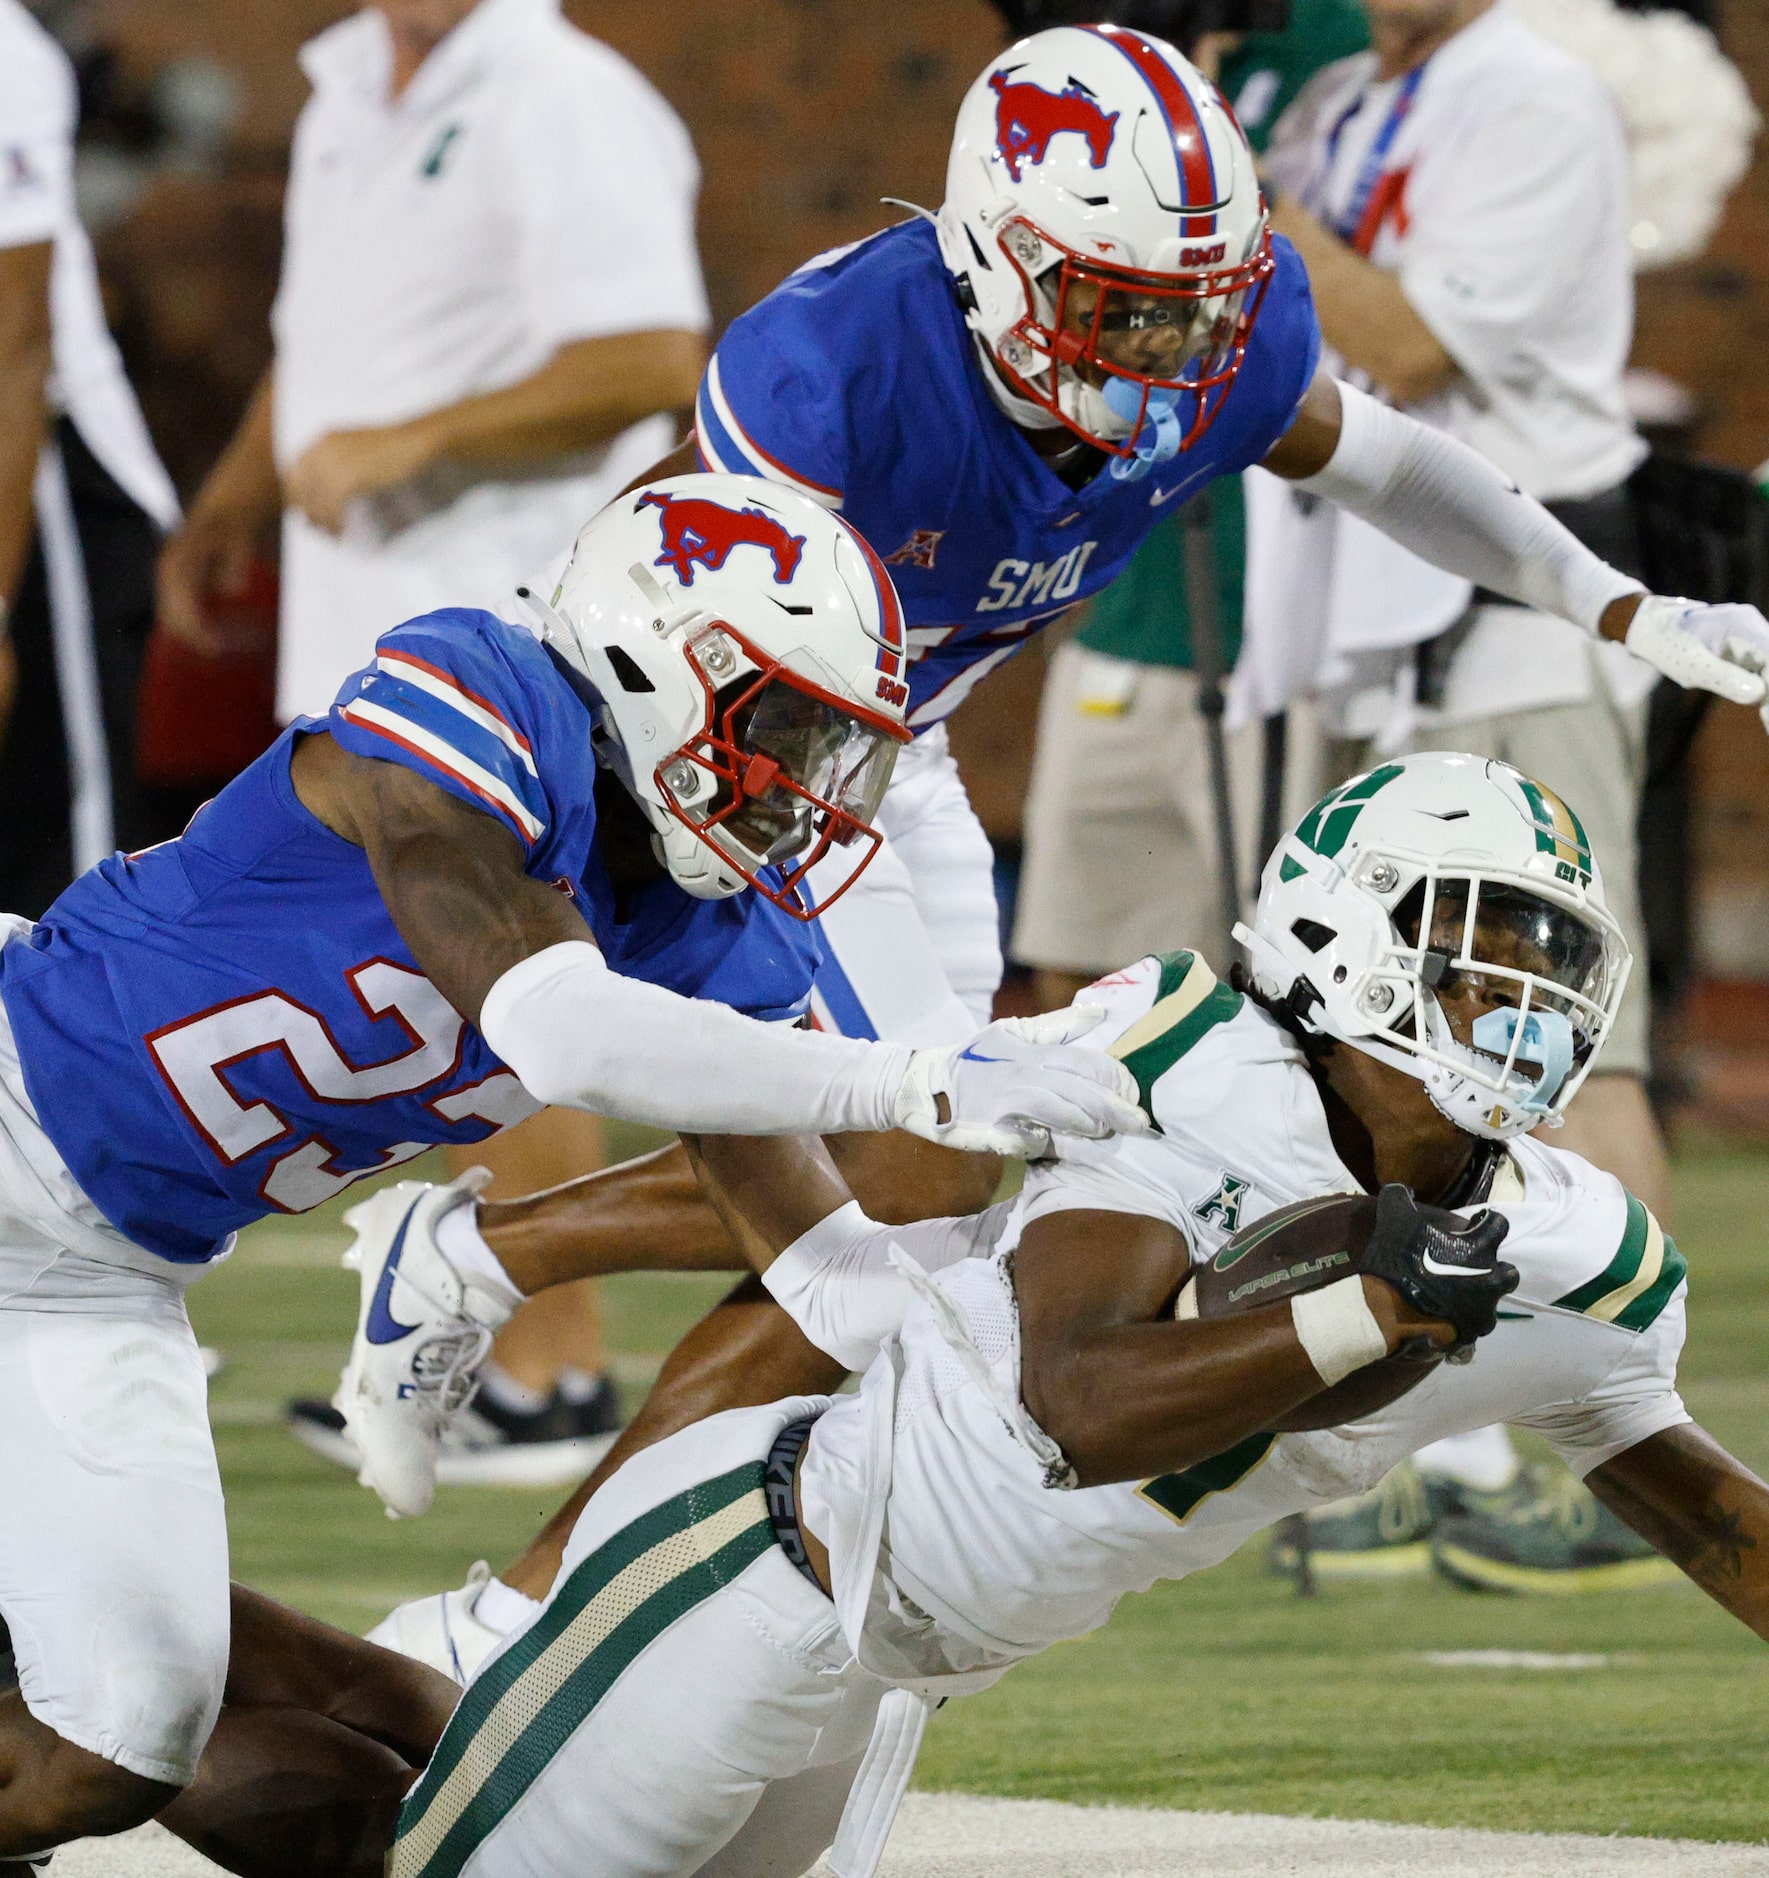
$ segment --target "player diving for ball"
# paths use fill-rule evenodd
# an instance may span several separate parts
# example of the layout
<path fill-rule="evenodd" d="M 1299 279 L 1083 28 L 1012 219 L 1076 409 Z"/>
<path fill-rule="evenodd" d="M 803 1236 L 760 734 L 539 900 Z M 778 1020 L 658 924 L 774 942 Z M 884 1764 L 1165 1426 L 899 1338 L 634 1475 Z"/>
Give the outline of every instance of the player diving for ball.
<path fill-rule="evenodd" d="M 1151 532 L 1213 480 L 1259 464 L 1366 519 L 1425 560 L 1627 645 L 1678 681 L 1760 704 L 1769 627 L 1757 611 L 1643 598 L 1639 583 L 1606 566 L 1474 451 L 1317 370 L 1321 341 L 1303 264 L 1287 241 L 1271 235 L 1249 146 L 1220 94 L 1172 46 L 1125 27 L 1098 24 L 1040 31 L 1002 52 L 976 80 L 959 110 L 943 208 L 812 260 L 726 330 L 699 388 L 695 438 L 678 462 L 762 475 L 844 513 L 891 564 L 907 615 L 909 745 L 879 814 L 886 852 L 823 921 L 828 950 L 815 993 L 820 1020 L 847 1033 L 923 1042 L 958 1040 L 988 1017 L 1002 970 L 989 848 L 946 749 L 943 722 L 972 689 L 1048 622 L 1112 583 Z M 897 1139 L 872 1150 L 934 1212 L 986 1205 L 998 1169 Z"/>
<path fill-rule="evenodd" d="M 230 1648 L 226 1533 L 200 1362 L 182 1305 L 184 1288 L 230 1250 L 237 1229 L 271 1211 L 300 1212 L 435 1142 L 476 1142 L 549 1101 L 684 1128 L 753 1133 L 909 1128 L 994 1150 L 1046 1145 L 1050 1130 L 1144 1126 L 1121 1066 L 1053 1041 L 1078 1027 L 995 1027 L 968 1053 L 829 1037 L 792 1027 L 807 1002 L 818 942 L 797 888 L 807 865 L 839 850 L 851 877 L 877 844 L 870 824 L 903 732 L 895 690 L 902 622 L 889 577 L 854 529 L 801 496 L 747 479 L 694 475 L 623 497 L 584 530 L 558 592 L 533 602 L 537 629 L 467 610 L 433 613 L 388 633 L 324 719 L 302 719 L 167 845 L 106 861 L 70 887 L 35 927 L 12 920 L 0 957 L 0 1608 L 9 1639 L 0 1704 L 0 1871 L 71 1837 L 115 1831 L 153 1815 L 190 1779 L 220 1704 Z M 364 1321 L 369 1340 L 403 1334 L 384 1293 Z M 426 1385 L 446 1396 L 459 1360 L 432 1346 Z"/>
<path fill-rule="evenodd" d="M 1001 970 L 990 848 L 945 747 L 944 718 L 1039 627 L 1111 582 L 1150 531 L 1213 479 L 1259 463 L 1358 514 L 1427 559 L 1628 646 L 1680 682 L 1760 704 L 1769 627 L 1755 610 L 1645 597 L 1467 447 L 1316 371 L 1320 340 L 1304 271 L 1292 247 L 1270 234 L 1249 147 L 1219 93 L 1171 46 L 1126 28 L 1096 25 L 1042 31 L 1006 51 L 979 76 L 960 109 L 943 209 L 812 261 L 726 330 L 699 391 L 695 439 L 677 462 L 751 471 L 842 512 L 889 561 L 906 611 L 908 745 L 877 814 L 883 852 L 820 922 L 825 952 L 812 998 L 825 1028 L 922 1044 L 960 1039 L 988 1015 Z M 995 1193 L 998 1165 L 898 1135 L 851 1143 L 844 1171 L 896 1220 L 978 1209 Z M 769 1334 L 749 1295 L 707 1321 L 652 1393 L 613 1462 L 727 1397 Z M 605 1465 L 523 1560 L 489 1588 L 545 1589 L 564 1535 Z M 692 1214 L 697 1193 L 679 1156 L 653 1180 Z"/>
<path fill-rule="evenodd" d="M 1499 762 L 1429 753 L 1385 765 L 1324 798 L 1272 856 L 1238 984 L 1219 984 L 1195 954 L 1148 958 L 1088 990 L 1156 1128 L 1140 1138 L 1076 1144 L 1031 1168 L 1021 1197 L 973 1217 L 888 1228 L 869 1220 L 816 1143 L 702 1140 L 693 1147 L 726 1226 L 658 1198 L 660 1157 L 507 1208 L 479 1207 L 465 1188 L 390 1188 L 356 1215 L 365 1266 L 392 1275 L 392 1312 L 458 1338 L 432 1301 L 496 1256 L 511 1290 L 644 1264 L 657 1243 L 676 1265 L 753 1263 L 802 1332 L 737 1380 L 776 1399 L 714 1416 L 632 1456 L 579 1515 L 552 1593 L 480 1666 L 402 1816 L 392 1878 L 515 1878 L 581 1866 L 604 1874 L 793 1874 L 830 1846 L 841 1878 L 873 1869 L 931 1704 L 992 1682 L 1016 1661 L 1103 1624 L 1122 1594 L 1214 1564 L 1273 1521 L 1367 1487 L 1419 1446 L 1500 1419 L 1538 1429 L 1604 1501 L 1756 1632 L 1769 1638 L 1769 1491 L 1691 1423 L 1675 1388 L 1687 1293 L 1678 1250 L 1618 1181 L 1529 1133 L 1561 1113 L 1601 1051 L 1631 964 L 1576 817 L 1554 796 Z M 1308 1287 L 1325 1195 L 1368 1195 L 1349 1251 Z M 424 1425 L 394 1404 L 367 1437 L 422 1447 Z M 1249 1298 L 1231 1315 L 1206 1299 L 1243 1283 Z M 858 1395 L 823 1394 L 848 1369 L 864 1372 Z M 351 1361 L 392 1368 L 359 1338 Z"/>

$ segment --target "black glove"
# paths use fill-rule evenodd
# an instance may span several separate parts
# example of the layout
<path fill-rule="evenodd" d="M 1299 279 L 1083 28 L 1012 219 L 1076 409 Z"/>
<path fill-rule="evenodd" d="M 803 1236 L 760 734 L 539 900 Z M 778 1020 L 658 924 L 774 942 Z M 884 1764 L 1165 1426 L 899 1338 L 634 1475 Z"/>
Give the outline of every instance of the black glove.
<path fill-rule="evenodd" d="M 1378 1197 L 1376 1223 L 1359 1269 L 1389 1284 L 1418 1313 L 1454 1325 L 1458 1340 L 1450 1354 L 1472 1349 L 1474 1342 L 1495 1328 L 1498 1303 L 1519 1284 L 1518 1269 L 1496 1257 L 1510 1226 L 1507 1217 L 1487 1209 L 1468 1223 L 1438 1208 L 1420 1209 L 1409 1189 L 1398 1183 L 1383 1185 Z"/>

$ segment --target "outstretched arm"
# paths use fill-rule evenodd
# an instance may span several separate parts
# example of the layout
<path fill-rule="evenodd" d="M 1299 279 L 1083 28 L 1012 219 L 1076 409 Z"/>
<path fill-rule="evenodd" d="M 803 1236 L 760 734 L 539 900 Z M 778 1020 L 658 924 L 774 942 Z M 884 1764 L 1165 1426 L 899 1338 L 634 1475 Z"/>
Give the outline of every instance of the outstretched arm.
<path fill-rule="evenodd" d="M 1698 1426 L 1688 1423 L 1659 1432 L 1594 1470 L 1586 1480 L 1598 1498 L 1679 1567 L 1709 1595 L 1764 1639 L 1769 1641 L 1769 1486 L 1738 1462 Z"/>
<path fill-rule="evenodd" d="M 1321 373 L 1306 395 L 1291 428 L 1266 457 L 1264 467 L 1360 517 L 1427 561 L 1531 607 L 1568 619 L 1593 634 L 1618 641 L 1681 685 L 1711 690 L 1736 702 L 1761 706 L 1767 690 L 1761 673 L 1769 658 L 1769 624 L 1753 606 L 1709 606 L 1645 594 L 1639 582 L 1611 568 L 1477 452 L 1449 436 Z"/>
<path fill-rule="evenodd" d="M 364 850 L 392 920 L 425 973 L 538 1100 L 676 1130 L 753 1136 L 906 1130 L 966 1150 L 1035 1154 L 1056 1134 L 1092 1136 L 1147 1129 L 1127 1072 L 1104 1053 L 1067 1046 L 1099 1016 L 1074 1010 L 989 1026 L 983 1050 L 921 1049 L 757 1022 L 713 1001 L 692 998 L 609 971 L 573 899 L 526 873 L 521 846 L 510 829 L 403 764 L 357 754 L 321 732 L 299 742 L 290 770 L 301 803 L 330 830 Z"/>

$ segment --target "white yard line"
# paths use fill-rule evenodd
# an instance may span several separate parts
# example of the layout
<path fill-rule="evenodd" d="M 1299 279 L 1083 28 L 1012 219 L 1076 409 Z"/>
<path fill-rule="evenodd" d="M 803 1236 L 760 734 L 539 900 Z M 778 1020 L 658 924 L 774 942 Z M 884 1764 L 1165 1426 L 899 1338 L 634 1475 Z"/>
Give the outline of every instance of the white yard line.
<path fill-rule="evenodd" d="M 1769 1847 L 1630 1838 L 1485 1832 L 1267 1816 L 1164 1811 L 914 1793 L 907 1801 L 881 1868 L 880 1878 L 1440 1878 L 1769 1878 Z M 215 1878 L 220 1870 L 154 1827 L 119 1839 L 84 1843 L 57 1854 L 53 1878 Z"/>

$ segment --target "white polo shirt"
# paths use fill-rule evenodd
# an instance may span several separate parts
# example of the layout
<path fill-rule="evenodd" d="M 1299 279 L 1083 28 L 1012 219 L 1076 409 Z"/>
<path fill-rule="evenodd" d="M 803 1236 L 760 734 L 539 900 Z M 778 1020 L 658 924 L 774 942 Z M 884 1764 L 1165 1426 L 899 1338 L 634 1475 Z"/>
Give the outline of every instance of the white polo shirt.
<path fill-rule="evenodd" d="M 1371 262 L 1397 275 L 1409 302 L 1461 370 L 1446 390 L 1411 408 L 1411 414 L 1466 440 L 1540 500 L 1590 497 L 1622 483 L 1646 454 L 1625 407 L 1621 383 L 1632 340 L 1634 294 L 1628 227 L 1629 163 L 1612 98 L 1588 66 L 1536 36 L 1500 3 L 1433 54 L 1416 81 L 1378 79 L 1374 52 L 1336 62 L 1315 75 L 1277 125 L 1266 161 L 1273 181 L 1333 227 L 1373 197 L 1391 202 L 1367 251 Z M 1309 510 L 1263 475 L 1250 479 L 1249 640 L 1261 640 L 1325 605 L 1315 634 L 1341 659 L 1411 645 L 1444 629 L 1465 610 L 1472 588 L 1410 555 L 1376 530 L 1323 504 Z M 1525 657 L 1501 662 L 1515 680 L 1504 697 L 1487 692 L 1489 712 L 1571 700 L 1590 692 L 1590 659 L 1581 635 L 1530 614 Z M 1323 365 L 1368 386 L 1329 350 Z M 1361 735 L 1378 728 L 1368 717 L 1340 728 Z"/>
<path fill-rule="evenodd" d="M 74 208 L 73 145 L 78 116 L 77 82 L 67 55 L 18 0 L 0 0 L 0 249 L 54 243 L 50 287 L 53 370 L 48 390 L 52 409 L 69 417 L 92 453 L 127 494 L 164 529 L 174 525 L 178 515 L 177 497 L 156 453 L 105 320 L 91 246 Z"/>
<path fill-rule="evenodd" d="M 368 8 L 310 41 L 300 58 L 315 89 L 296 128 L 286 213 L 286 251 L 275 311 L 275 454 L 284 468 L 332 431 L 396 423 L 520 381 L 572 340 L 654 329 L 705 329 L 710 320 L 693 232 L 699 170 L 686 130 L 663 98 L 626 62 L 561 19 L 556 0 L 483 0 L 429 56 L 399 99 L 388 99 L 392 44 L 382 14 Z M 285 522 L 279 712 L 285 717 L 326 709 L 343 678 L 366 662 L 376 636 L 403 619 L 445 604 L 492 604 L 564 546 L 603 503 L 671 447 L 669 419 L 657 416 L 603 445 L 483 482 L 449 465 L 351 508 L 341 540 L 290 513 Z"/>

